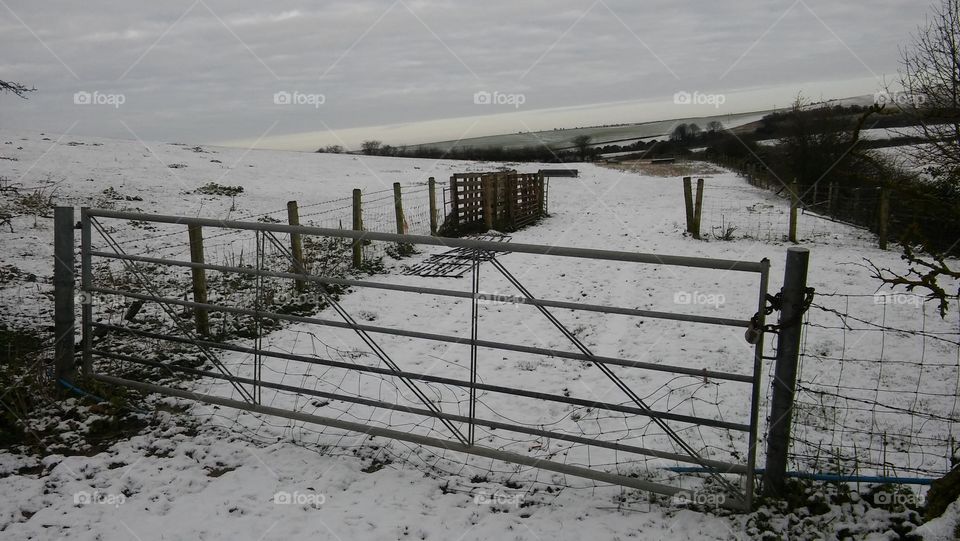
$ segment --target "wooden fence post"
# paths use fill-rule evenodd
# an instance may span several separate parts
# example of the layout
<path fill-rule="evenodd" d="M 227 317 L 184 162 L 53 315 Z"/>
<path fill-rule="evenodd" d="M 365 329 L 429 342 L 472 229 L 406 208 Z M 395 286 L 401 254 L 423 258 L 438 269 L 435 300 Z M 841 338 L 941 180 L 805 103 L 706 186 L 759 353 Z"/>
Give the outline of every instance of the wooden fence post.
<path fill-rule="evenodd" d="M 396 232 L 401 235 L 405 234 L 405 220 L 402 203 L 402 189 L 399 182 L 393 183 L 396 224 Z"/>
<path fill-rule="evenodd" d="M 772 382 L 773 395 L 771 400 L 770 421 L 767 442 L 767 455 L 764 476 L 764 495 L 778 497 L 783 495 L 786 469 L 790 440 L 791 426 L 801 335 L 809 255 L 809 250 L 801 247 L 789 247 L 787 253 L 779 321 L 780 329 L 777 336 L 777 342 L 774 378 Z"/>
<path fill-rule="evenodd" d="M 202 232 L 202 226 L 196 225 L 188 225 L 188 232 L 190 248 L 190 256 L 193 263 L 204 264 L 204 259 L 203 239 Z M 207 304 L 207 286 L 205 273 L 205 269 L 201 268 L 191 268 L 194 302 Z M 194 313 L 197 331 L 200 334 L 205 336 L 209 335 L 209 322 L 208 313 L 205 309 L 195 308 Z"/>
<path fill-rule="evenodd" d="M 537 196 L 538 218 L 542 218 L 547 214 L 546 210 L 545 189 L 545 181 L 542 172 L 539 172 L 536 180 Z"/>
<path fill-rule="evenodd" d="M 363 231 L 361 199 L 361 189 L 353 189 L 353 231 Z M 362 245 L 362 240 L 358 238 L 353 240 L 352 244 L 353 260 L 353 268 L 357 269 L 361 268 L 363 264 Z"/>
<path fill-rule="evenodd" d="M 790 185 L 790 204 L 789 225 L 788 240 L 793 243 L 797 243 L 797 225 L 799 201 L 799 194 L 797 181 L 795 179 Z"/>
<path fill-rule="evenodd" d="M 885 185 L 881 187 L 879 206 L 879 245 L 880 249 L 886 250 L 888 242 L 889 212 L 889 195 L 890 189 Z"/>
<path fill-rule="evenodd" d="M 701 237 L 701 223 L 702 209 L 704 185 L 704 179 L 700 178 L 697 181 L 696 199 L 695 201 L 693 222 L 694 226 L 693 237 L 699 240 Z"/>
<path fill-rule="evenodd" d="M 837 196 L 837 189 L 836 184 L 831 182 L 828 188 L 828 214 L 832 216 L 836 210 Z"/>
<path fill-rule="evenodd" d="M 438 232 L 438 220 L 437 213 L 436 196 L 435 192 L 436 184 L 434 177 L 429 177 L 428 182 L 430 225 L 430 232 L 431 236 L 436 236 Z"/>
<path fill-rule="evenodd" d="M 53 278 L 54 292 L 55 369 L 56 381 L 53 386 L 57 387 L 60 380 L 72 382 L 75 375 L 75 320 L 74 303 L 75 299 L 74 276 L 74 207 L 59 206 L 54 208 L 54 274 Z M 90 302 L 89 298 L 81 301 Z"/>
<path fill-rule="evenodd" d="M 686 220 L 686 232 L 693 234 L 693 225 L 694 215 L 693 200 L 691 180 L 691 177 L 683 177 L 682 181 L 683 183 L 683 190 Z"/>
<path fill-rule="evenodd" d="M 302 236 L 298 233 L 291 233 L 291 251 L 294 262 L 294 272 L 300 274 L 306 274 L 306 269 L 303 254 Z M 296 200 L 287 202 L 288 223 L 292 226 L 300 226 L 299 218 L 298 205 Z M 296 290 L 301 293 L 305 290 L 305 281 L 299 279 L 294 281 Z"/>

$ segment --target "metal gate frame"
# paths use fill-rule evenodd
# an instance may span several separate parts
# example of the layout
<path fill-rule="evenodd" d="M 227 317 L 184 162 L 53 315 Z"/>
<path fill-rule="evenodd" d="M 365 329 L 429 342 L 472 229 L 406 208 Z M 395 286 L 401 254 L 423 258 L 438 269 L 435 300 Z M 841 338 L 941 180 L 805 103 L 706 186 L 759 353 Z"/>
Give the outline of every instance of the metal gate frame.
<path fill-rule="evenodd" d="M 201 339 L 182 327 L 184 338 L 94 322 L 92 302 L 82 305 L 83 352 L 82 369 L 87 375 L 103 382 L 219 405 L 490 458 L 670 496 L 682 491 L 678 487 L 482 446 L 474 444 L 474 428 L 478 425 L 698 465 L 729 488 L 735 497 L 722 505 L 735 509 L 751 509 L 753 501 L 763 354 L 763 332 L 755 343 L 752 374 L 742 374 L 598 356 L 572 335 L 550 312 L 549 307 L 744 328 L 757 325 L 763 330 L 770 264 L 767 258 L 757 262 L 448 238 L 261 223 L 83 208 L 81 212 L 81 286 L 87 300 L 96 294 L 113 295 L 159 303 L 168 313 L 172 306 L 249 315 L 354 330 L 389 368 L 369 367 L 262 349 L 258 340 L 253 348 Z M 578 348 L 579 353 L 480 339 L 477 335 L 478 304 L 485 296 L 479 290 L 479 259 L 488 252 L 515 253 L 733 271 L 758 274 L 758 309 L 754 321 L 618 307 L 535 298 L 494 256 L 488 261 L 524 295 L 511 301 L 534 306 Z M 258 243 L 269 241 L 282 247 L 273 234 L 282 233 L 351 239 L 355 243 L 374 241 L 468 249 L 475 252 L 471 292 L 321 276 L 300 272 L 279 272 L 256 268 L 228 266 L 126 254 L 96 218 L 128 220 L 257 232 Z M 92 258 L 120 260 L 136 272 L 138 263 L 145 263 L 306 281 L 317 284 L 325 296 L 325 285 L 340 285 L 472 299 L 472 326 L 470 338 L 357 323 L 336 301 L 326 297 L 344 321 L 289 315 L 244 308 L 163 297 L 149 288 L 146 276 L 141 283 L 148 289 L 147 294 L 93 286 Z M 255 368 L 253 378 L 234 376 L 211 351 L 217 349 L 329 366 L 384 374 L 400 378 L 419 398 L 415 381 L 437 382 L 470 389 L 469 416 L 446 413 L 422 398 L 426 409 L 300 388 L 261 380 Z M 675 453 L 477 418 L 475 408 L 477 389 L 641 415 L 650 418 L 687 453 Z M 480 383 L 476 382 L 477 347 L 587 361 L 602 370 L 636 405 L 626 406 Z M 608 365 L 681 374 L 751 384 L 751 400 L 749 424 L 657 411 L 650 408 L 611 371 Z M 434 417 L 453 433 L 455 439 L 439 438 L 260 405 L 257 392 L 265 387 Z M 403 371 L 373 340 L 371 333 L 471 345 L 471 381 Z M 92 340 L 96 329 L 196 345 L 218 367 L 218 372 L 179 367 L 95 349 Z M 180 372 L 226 380 L 239 390 L 245 401 L 204 394 L 93 372 L 94 356 L 174 369 Z M 747 432 L 749 446 L 746 465 L 702 458 L 669 427 L 668 420 Z M 113 251 L 93 251 L 91 240 L 95 227 Z M 743 475 L 743 486 L 738 488 L 720 474 L 726 473 Z M 466 437 L 452 423 L 467 423 Z"/>

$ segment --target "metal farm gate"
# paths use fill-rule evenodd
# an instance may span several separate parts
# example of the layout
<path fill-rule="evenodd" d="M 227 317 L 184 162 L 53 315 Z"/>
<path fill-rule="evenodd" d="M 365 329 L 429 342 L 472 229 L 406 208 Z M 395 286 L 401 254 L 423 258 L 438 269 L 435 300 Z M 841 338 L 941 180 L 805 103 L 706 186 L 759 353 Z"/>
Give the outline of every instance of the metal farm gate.
<path fill-rule="evenodd" d="M 733 372 L 595 353 L 577 330 L 559 320 L 558 313 L 625 317 L 637 323 L 672 322 L 708 338 L 720 327 L 763 328 L 769 269 L 768 260 L 754 262 L 334 229 L 93 209 L 81 210 L 81 265 L 83 345 L 83 372 L 103 382 L 439 449 L 505 462 L 671 496 L 683 489 L 618 466 L 632 456 L 660 467 L 683 464 L 708 474 L 700 478 L 729 494 L 724 506 L 748 510 L 753 502 L 763 343 L 762 332 Z M 698 269 L 735 273 L 753 285 L 744 300 L 754 318 L 733 318 L 538 298 L 507 265 L 533 261 L 539 270 L 580 262 L 600 268 L 634 264 L 691 271 Z M 334 250 L 347 258 L 354 243 L 382 242 L 406 246 L 460 248 L 475 255 L 467 289 L 427 287 L 428 278 L 404 276 L 399 283 L 332 272 L 336 262 L 296 261 L 288 247 L 297 238 L 310 250 Z M 413 299 L 450 299 L 471 311 L 469 332 L 458 335 L 433 333 L 431 321 L 445 316 L 424 310 L 409 318 L 407 328 L 380 325 L 359 310 L 345 308 L 355 294 L 414 294 Z M 652 406 L 635 383 L 649 377 L 736 386 L 738 420 Z M 551 371 L 570 364 L 610 386 L 602 397 L 573 396 L 569 391 L 542 391 L 511 383 L 518 368 L 507 368 L 505 384 L 489 383 L 477 365 L 531 357 Z M 482 336 L 478 324 L 480 307 L 493 303 L 504 309 L 530 309 L 528 318 L 558 332 L 568 349 L 507 341 L 501 336 Z M 354 356 L 296 352 L 287 344 L 270 347 L 269 332 L 286 325 L 339 332 L 361 341 L 371 363 Z M 566 424 L 511 421 L 524 411 L 499 414 L 480 395 L 529 402 L 531 408 L 573 407 L 589 415 L 599 429 L 594 433 L 567 419 Z M 438 372 L 438 362 L 425 368 L 414 348 L 421 343 L 463 347 L 462 372 Z M 294 292 L 311 291 L 317 301 L 304 310 L 289 302 L 281 309 L 270 303 L 264 283 L 269 279 Z M 720 460 L 692 442 L 693 434 L 714 429 L 735 447 L 731 460 Z M 169 236 L 162 247 L 141 246 L 139 253 L 128 248 L 138 239 L 119 240 L 130 224 L 148 225 L 154 237 Z M 380 391 L 366 392 L 361 384 L 348 392 L 330 383 L 335 375 L 380 378 Z M 286 366 L 321 367 L 326 375 L 293 380 L 277 376 L 274 359 Z M 481 289 L 481 267 L 517 292 L 513 295 L 492 295 Z M 317 402 L 313 414 L 263 397 L 289 394 Z M 318 414 L 333 404 L 361 408 L 372 413 L 348 417 Z M 210 272 L 209 291 L 189 296 L 189 283 Z M 639 432 L 655 431 L 659 447 L 640 445 Z M 206 233 L 207 249 L 184 246 L 189 230 L 191 242 Z M 233 239 L 220 256 L 212 239 Z M 383 395 L 384 380 L 395 386 L 395 395 Z M 578 455 L 611 458 L 577 462 Z M 242 297 L 231 296 L 229 286 L 247 292 Z M 502 443 L 515 436 L 522 444 Z M 210 329 L 198 325 L 202 314 Z M 454 406 L 442 397 L 458 397 Z M 339 297 L 347 287 L 356 293 Z M 175 348 L 161 355 L 163 345 Z M 233 330 L 218 336 L 218 328 Z"/>

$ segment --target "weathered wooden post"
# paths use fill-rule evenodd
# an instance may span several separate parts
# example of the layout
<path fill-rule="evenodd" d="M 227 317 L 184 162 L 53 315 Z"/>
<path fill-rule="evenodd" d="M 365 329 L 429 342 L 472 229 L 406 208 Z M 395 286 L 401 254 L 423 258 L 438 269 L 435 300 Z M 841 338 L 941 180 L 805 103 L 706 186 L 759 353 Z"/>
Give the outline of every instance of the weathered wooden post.
<path fill-rule="evenodd" d="M 436 236 L 438 232 L 438 222 L 435 187 L 436 189 L 436 183 L 434 177 L 429 177 L 428 182 L 429 203 L 430 223 L 430 233 L 432 236 Z"/>
<path fill-rule="evenodd" d="M 542 172 L 538 172 L 536 180 L 537 197 L 538 217 L 539 218 L 546 216 L 547 212 L 546 208 L 545 191 L 545 180 Z"/>
<path fill-rule="evenodd" d="M 190 255 L 192 263 L 204 264 L 204 255 L 202 231 L 202 227 L 198 225 L 188 225 L 188 230 L 190 249 Z M 195 267 L 191 269 L 192 277 L 192 283 L 194 302 L 203 304 L 207 303 L 207 286 L 205 272 L 205 268 Z M 194 313 L 197 331 L 200 334 L 205 336 L 209 335 L 209 321 L 207 309 L 195 308 Z"/>
<path fill-rule="evenodd" d="M 362 194 L 360 188 L 353 190 L 353 230 L 358 232 L 363 230 L 362 215 L 362 201 L 361 203 Z M 352 241 L 353 263 L 353 268 L 357 269 L 361 268 L 363 264 L 362 243 L 362 239 L 357 238 Z"/>
<path fill-rule="evenodd" d="M 405 219 L 402 202 L 402 189 L 399 182 L 395 182 L 393 185 L 396 226 L 396 232 L 401 235 L 405 233 Z"/>
<path fill-rule="evenodd" d="M 788 240 L 793 243 L 797 243 L 797 225 L 799 202 L 799 194 L 797 181 L 795 179 L 790 185 L 790 206 L 789 223 Z"/>
<path fill-rule="evenodd" d="M 691 177 L 683 177 L 682 181 L 683 183 L 683 190 L 686 219 L 686 232 L 693 234 L 693 225 L 694 215 L 693 200 L 691 180 Z"/>
<path fill-rule="evenodd" d="M 481 176 L 482 209 L 485 229 L 489 231 L 494 228 L 494 185 L 495 177 L 489 176 Z"/>
<path fill-rule="evenodd" d="M 507 198 L 507 214 L 506 223 L 508 224 L 507 229 L 516 230 L 516 206 L 518 194 L 518 178 L 517 173 L 513 173 L 507 173 L 503 174 L 502 180 Z"/>
<path fill-rule="evenodd" d="M 883 185 L 880 192 L 879 211 L 879 245 L 880 249 L 887 250 L 888 239 L 889 217 L 889 194 L 890 190 L 888 186 Z"/>
<path fill-rule="evenodd" d="M 693 237 L 699 240 L 701 237 L 701 223 L 702 209 L 704 185 L 704 179 L 700 178 L 697 181 L 696 198 L 694 208 L 694 215 L 693 222 L 694 226 Z"/>
<path fill-rule="evenodd" d="M 54 209 L 54 267 L 53 280 L 54 290 L 55 372 L 57 381 L 72 382 L 75 375 L 75 326 L 74 303 L 75 296 L 74 279 L 74 207 L 59 206 Z"/>
<path fill-rule="evenodd" d="M 802 326 L 809 254 L 809 249 L 801 247 L 789 247 L 787 253 L 781 300 L 777 345 L 769 430 L 767 441 L 767 455 L 764 476 L 764 495 L 778 497 L 783 496 L 791 427 Z"/>
<path fill-rule="evenodd" d="M 306 269 L 304 261 L 302 239 L 300 233 L 291 233 L 290 237 L 291 241 L 291 251 L 293 258 L 294 268 L 294 272 L 298 274 L 306 274 Z M 287 202 L 288 223 L 292 226 L 300 226 L 297 200 Z M 296 290 L 301 293 L 305 290 L 305 281 L 299 279 L 294 281 Z"/>

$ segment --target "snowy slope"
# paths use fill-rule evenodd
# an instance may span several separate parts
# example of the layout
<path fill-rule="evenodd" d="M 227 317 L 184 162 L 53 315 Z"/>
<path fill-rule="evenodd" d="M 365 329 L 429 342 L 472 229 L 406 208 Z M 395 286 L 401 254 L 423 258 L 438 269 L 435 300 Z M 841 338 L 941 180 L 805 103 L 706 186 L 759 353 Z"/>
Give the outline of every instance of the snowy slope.
<path fill-rule="evenodd" d="M 465 458 L 392 442 L 374 441 L 306 425 L 198 405 L 191 412 L 201 424 L 194 433 L 165 420 L 162 428 L 116 445 L 110 452 L 88 457 L 47 457 L 45 474 L 8 475 L 0 510 L 0 529 L 11 538 L 133 539 L 283 539 L 313 537 L 328 539 L 575 539 L 582 538 L 745 539 L 743 517 L 722 517 L 647 503 L 646 497 L 632 491 L 471 459 L 458 471 Z M 488 170 L 500 164 L 291 153 L 66 137 L 0 131 L 0 159 L 0 175 L 26 189 L 56 182 L 56 199 L 66 204 L 127 208 L 167 214 L 255 219 L 268 213 L 283 220 L 286 200 L 297 199 L 302 206 L 348 196 L 354 187 L 374 195 L 396 182 L 411 185 L 469 170 Z M 759 261 L 768 257 L 773 265 L 771 291 L 778 290 L 787 243 L 746 240 L 698 242 L 683 236 L 682 192 L 677 182 L 581 164 L 580 179 L 554 179 L 550 186 L 550 218 L 512 236 L 519 242 Z M 560 260 L 516 254 L 501 259 L 533 292 L 553 299 L 744 318 L 756 311 L 756 279 L 736 273 Z M 597 354 L 747 373 L 751 352 L 740 331 L 699 325 L 564 313 L 560 316 Z M 2 289 L 3 312 L 29 325 L 48 322 L 52 243 L 51 219 L 19 216 L 1 233 L 5 249 L 2 262 L 38 276 L 39 283 L 13 282 Z M 810 284 L 822 292 L 872 293 L 877 285 L 860 263 L 865 256 L 883 266 L 900 267 L 898 254 L 878 250 L 870 233 L 830 223 L 828 235 L 811 235 Z M 343 297 L 343 306 L 375 324 L 460 336 L 469 328 L 469 302 L 361 289 Z M 621 401 L 601 376 L 573 362 L 481 353 L 483 382 Z M 745 422 L 747 387 L 702 385 L 690 392 L 657 374 L 623 374 L 634 389 L 649 391 L 655 405 L 688 414 L 701 397 L 701 415 Z M 561 349 L 567 346 L 562 337 L 529 307 L 482 306 L 480 337 Z M 462 378 L 469 361 L 464 348 L 398 338 L 382 340 L 406 369 Z M 308 325 L 291 325 L 265 339 L 266 346 L 303 354 L 331 345 L 340 353 L 360 350 L 350 333 L 323 330 L 319 342 Z M 508 412 L 524 423 L 550 422 L 574 430 L 573 408 L 538 404 L 509 397 L 484 396 L 485 413 Z M 783 205 L 767 192 L 752 189 L 731 173 L 708 178 L 708 194 L 753 205 Z M 358 407 L 318 406 L 288 394 L 265 394 L 265 403 L 312 413 L 371 419 L 371 412 Z M 332 375 L 270 360 L 265 370 L 277 382 L 324 388 Z M 160 253 L 171 243 L 158 232 L 116 223 L 117 239 Z M 745 444 L 721 432 L 697 435 L 697 445 L 725 460 Z M 468 280 L 439 279 L 428 282 L 394 273 L 373 277 L 388 282 L 465 289 Z M 201 196 L 190 192 L 209 182 L 245 188 L 236 198 Z M 706 306 L 677 305 L 676 293 L 722 294 L 724 302 Z M 530 439 L 507 441 L 498 434 L 482 433 L 488 445 L 533 453 Z M 481 290 L 514 295 L 515 291 L 485 266 Z M 583 448 L 569 448 L 568 461 L 597 465 L 603 458 L 585 456 Z M 224 362 L 241 373 L 250 368 L 249 356 L 224 355 Z M 107 504 L 76 504 L 77 493 L 113 496 Z M 685 485 L 650 462 L 641 473 Z M 317 216 L 318 225 L 335 226 L 349 211 Z M 230 396 L 230 386 L 199 382 L 200 390 Z M 2 468 L 16 470 L 24 459 L 2 454 Z M 463 398 L 443 388 L 435 390 L 451 407 Z M 211 257 L 225 261 L 240 245 L 225 245 Z M 295 494 L 300 505 L 274 503 L 277 493 Z M 370 391 L 380 380 L 357 380 L 355 390 Z M 385 388 L 384 399 L 408 400 L 393 388 Z M 369 467 L 373 457 L 393 460 L 381 469 Z M 670 443 L 654 433 L 645 442 L 662 447 Z M 472 474 L 493 471 L 488 481 L 471 482 Z M 521 171 L 537 170 L 537 164 L 506 164 Z M 891 312 L 891 317 L 909 321 L 915 312 Z M 410 429 L 436 434 L 436 427 L 410 425 Z M 515 491 L 501 484 L 509 480 L 523 487 Z M 426 248 L 414 261 L 439 250 Z M 103 193 L 112 187 L 122 199 Z"/>

